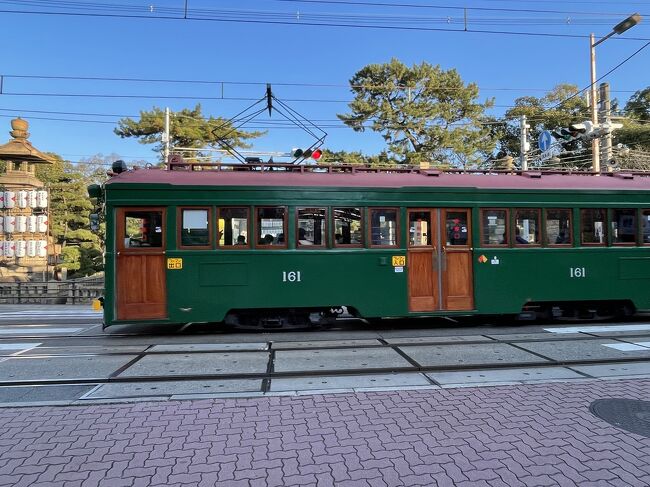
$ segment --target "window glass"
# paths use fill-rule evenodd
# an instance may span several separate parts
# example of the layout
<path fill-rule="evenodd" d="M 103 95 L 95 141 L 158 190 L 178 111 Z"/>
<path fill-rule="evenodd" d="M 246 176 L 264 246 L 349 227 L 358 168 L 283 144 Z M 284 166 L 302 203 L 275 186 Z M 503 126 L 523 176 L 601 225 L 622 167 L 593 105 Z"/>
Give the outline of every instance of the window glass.
<path fill-rule="evenodd" d="M 581 240 L 583 244 L 600 245 L 606 245 L 607 241 L 606 230 L 606 210 L 602 209 L 583 209 L 581 212 L 582 223 L 581 221 Z"/>
<path fill-rule="evenodd" d="M 636 209 L 613 209 L 611 212 L 611 221 L 612 243 L 617 244 L 632 244 L 636 243 L 637 229 L 637 214 Z"/>
<path fill-rule="evenodd" d="M 485 245 L 507 245 L 507 210 L 499 209 L 486 209 L 482 211 L 482 243 Z"/>
<path fill-rule="evenodd" d="M 371 244 L 379 246 L 396 246 L 397 242 L 397 209 L 370 209 L 371 231 Z"/>
<path fill-rule="evenodd" d="M 642 212 L 642 240 L 644 244 L 650 244 L 650 210 L 644 209 Z"/>
<path fill-rule="evenodd" d="M 446 218 L 445 226 L 446 230 L 446 243 L 448 246 L 459 245 L 468 245 L 468 211 L 446 211 Z"/>
<path fill-rule="evenodd" d="M 286 246 L 285 234 L 286 236 L 285 219 L 286 209 L 282 207 L 277 207 L 273 208 L 257 208 L 257 220 L 256 224 L 257 232 L 257 245 L 280 246 Z"/>
<path fill-rule="evenodd" d="M 208 209 L 184 209 L 180 211 L 182 215 L 181 232 L 181 246 L 210 246 L 209 225 L 209 213 Z"/>
<path fill-rule="evenodd" d="M 529 244 L 540 245 L 540 231 L 539 227 L 540 219 L 539 217 L 540 213 L 538 209 L 517 209 L 515 212 L 515 245 L 524 245 Z"/>
<path fill-rule="evenodd" d="M 218 245 L 227 247 L 234 246 L 249 246 L 248 222 L 249 216 L 249 212 L 248 208 L 219 208 L 218 219 L 218 226 L 219 230 L 218 239 Z"/>
<path fill-rule="evenodd" d="M 334 239 L 335 245 L 352 245 L 361 246 L 363 241 L 362 238 L 363 233 L 362 228 L 362 213 L 361 208 L 334 208 Z"/>
<path fill-rule="evenodd" d="M 326 217 L 326 210 L 323 208 L 304 208 L 298 210 L 298 224 L 296 238 L 298 247 L 307 246 L 326 246 L 326 231 L 325 227 Z"/>
<path fill-rule="evenodd" d="M 124 248 L 153 247 L 162 248 L 162 211 L 127 211 L 124 213 L 125 219 L 125 223 Z"/>
<path fill-rule="evenodd" d="M 432 245 L 431 211 L 426 211 L 418 212 L 409 212 L 409 246 L 428 246 Z"/>
<path fill-rule="evenodd" d="M 546 212 L 546 242 L 550 245 L 562 245 L 571 244 L 572 240 L 571 219 L 571 209 L 548 209 Z"/>

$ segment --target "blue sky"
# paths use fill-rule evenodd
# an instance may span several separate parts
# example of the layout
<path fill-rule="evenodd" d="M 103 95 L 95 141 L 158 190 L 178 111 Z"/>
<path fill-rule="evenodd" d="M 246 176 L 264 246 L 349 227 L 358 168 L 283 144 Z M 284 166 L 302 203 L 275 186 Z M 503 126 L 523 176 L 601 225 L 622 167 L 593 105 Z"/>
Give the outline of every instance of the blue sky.
<path fill-rule="evenodd" d="M 384 147 L 380 136 L 370 132 L 356 133 L 336 121 L 336 113 L 345 113 L 351 96 L 347 84 L 351 76 L 366 64 L 388 62 L 393 56 L 408 64 L 427 62 L 458 70 L 465 81 L 478 83 L 482 99 L 495 97 L 494 114 L 502 114 L 517 96 L 540 95 L 562 81 L 587 86 L 589 79 L 588 39 L 583 38 L 462 32 L 466 7 L 469 29 L 578 36 L 594 31 L 598 37 L 608 33 L 613 25 L 635 11 L 647 15 L 642 23 L 619 37 L 597 46 L 598 73 L 604 73 L 650 40 L 650 6 L 647 2 L 479 0 L 392 0 L 361 0 L 321 2 L 286 0 L 188 0 L 188 20 L 162 18 L 184 16 L 185 0 L 117 0 L 64 2 L 43 0 L 0 1 L 0 17 L 4 33 L 0 51 L 3 80 L 0 101 L 0 143 L 8 139 L 9 120 L 17 115 L 30 121 L 31 141 L 42 150 L 55 152 L 74 162 L 98 153 L 117 153 L 126 160 L 157 159 L 150 147 L 112 134 L 117 119 L 159 106 L 175 110 L 201 103 L 206 114 L 230 117 L 264 95 L 264 82 L 274 83 L 274 94 L 306 117 L 328 128 L 325 148 L 376 153 Z M 608 77 L 614 96 L 624 102 L 634 91 L 650 85 L 650 47 Z M 256 150 L 283 152 L 311 141 L 295 129 L 273 129 L 267 136 L 254 142 Z M 208 83 L 174 83 L 40 78 L 58 76 L 212 81 Z M 387 29 L 315 25 L 324 24 L 386 25 Z M 64 15 L 10 13 L 15 11 L 68 12 Z M 480 9 L 548 10 L 552 13 Z M 288 86 L 283 83 L 333 86 Z M 388 2 L 401 7 L 375 5 Z M 450 29 L 458 32 L 416 29 Z M 201 16 L 211 20 L 190 20 Z"/>

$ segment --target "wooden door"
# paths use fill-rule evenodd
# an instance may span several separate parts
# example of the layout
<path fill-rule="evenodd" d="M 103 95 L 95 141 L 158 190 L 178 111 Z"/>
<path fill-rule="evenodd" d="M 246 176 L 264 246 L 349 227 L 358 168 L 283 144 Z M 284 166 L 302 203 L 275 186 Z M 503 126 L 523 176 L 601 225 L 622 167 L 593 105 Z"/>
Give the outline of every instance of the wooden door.
<path fill-rule="evenodd" d="M 407 256 L 408 278 L 409 310 L 415 312 L 433 311 L 439 309 L 440 305 L 439 265 L 438 250 L 437 209 L 408 209 L 408 221 L 409 235 Z"/>
<path fill-rule="evenodd" d="M 441 213 L 440 230 L 441 239 L 442 287 L 442 304 L 444 310 L 472 310 L 474 306 L 473 291 L 473 280 L 472 267 L 473 263 L 471 243 L 471 213 L 469 209 L 443 209 Z"/>
<path fill-rule="evenodd" d="M 116 302 L 117 320 L 142 319 L 160 319 L 167 318 L 165 255 L 165 208 L 118 208 L 116 216 L 116 247 L 117 251 L 116 278 Z"/>

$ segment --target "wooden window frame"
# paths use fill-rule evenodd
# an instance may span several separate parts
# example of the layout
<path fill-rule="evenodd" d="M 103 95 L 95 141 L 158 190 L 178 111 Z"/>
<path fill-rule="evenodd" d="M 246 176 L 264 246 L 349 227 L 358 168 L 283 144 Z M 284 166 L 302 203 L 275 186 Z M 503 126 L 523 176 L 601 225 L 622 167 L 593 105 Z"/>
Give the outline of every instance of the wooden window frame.
<path fill-rule="evenodd" d="M 457 250 L 471 249 L 473 241 L 472 240 L 473 236 L 472 229 L 472 209 L 467 207 L 455 208 L 441 208 L 440 222 L 438 224 L 440 231 L 446 231 L 446 219 L 449 212 L 462 212 L 466 213 L 467 219 L 467 243 L 463 245 L 455 244 L 447 244 L 446 235 L 444 239 L 441 234 L 440 240 L 444 247 L 448 249 L 459 249 Z"/>
<path fill-rule="evenodd" d="M 296 249 L 303 250 L 318 250 L 327 249 L 328 247 L 327 243 L 329 226 L 328 223 L 328 207 L 324 206 L 304 206 L 302 207 L 296 207 L 295 216 L 295 236 L 294 234 L 295 241 L 295 245 Z M 324 237 L 322 245 L 311 244 L 313 245 L 301 245 L 299 242 L 299 221 L 300 217 L 299 214 L 300 210 L 305 210 L 307 209 L 316 209 L 325 211 L 324 220 Z"/>
<path fill-rule="evenodd" d="M 289 211 L 287 206 L 266 205 L 262 206 L 255 206 L 254 209 L 253 233 L 255 241 L 255 248 L 265 250 L 280 250 L 288 248 L 288 215 Z M 258 220 L 259 210 L 264 209 L 278 209 L 280 208 L 284 210 L 283 225 L 284 241 L 284 245 L 266 245 L 257 243 L 258 241 L 258 236 L 257 232 L 258 228 Z"/>
<path fill-rule="evenodd" d="M 115 208 L 117 221 L 115 226 L 116 228 L 116 248 L 117 252 L 134 253 L 163 253 L 167 247 L 166 230 L 167 222 L 166 217 L 167 211 L 167 207 L 153 206 L 155 207 L 129 207 L 121 206 Z M 125 247 L 124 242 L 126 226 L 125 218 L 127 212 L 161 212 L 162 234 L 161 247 Z"/>
<path fill-rule="evenodd" d="M 400 207 L 368 207 L 368 222 L 369 222 L 367 230 L 368 244 L 370 248 L 378 249 L 383 248 L 389 249 L 400 248 L 401 237 L 400 232 Z M 380 211 L 382 210 L 388 210 L 395 211 L 396 217 L 396 225 L 395 244 L 391 245 L 380 245 L 372 243 L 372 211 Z"/>
<path fill-rule="evenodd" d="M 406 245 L 407 249 L 432 249 L 436 248 L 436 243 L 434 238 L 431 239 L 432 244 L 428 245 L 410 245 L 410 215 L 413 213 L 428 213 L 431 219 L 431 214 L 439 209 L 437 208 L 412 208 L 408 207 L 406 211 L 406 228 L 407 234 Z M 430 233 L 433 229 L 432 222 L 429 222 L 431 226 Z M 437 222 L 440 227 L 441 222 Z M 432 235 L 433 238 L 436 235 Z"/>
<path fill-rule="evenodd" d="M 574 233 L 573 214 L 573 210 L 570 208 L 544 208 L 543 217 L 544 217 L 543 224 L 543 241 L 545 247 L 554 248 L 566 248 L 573 247 L 574 243 Z M 561 244 L 554 243 L 550 243 L 548 239 L 547 225 L 548 215 L 548 211 L 560 211 L 558 210 L 567 211 L 569 215 L 569 242 Z"/>
<path fill-rule="evenodd" d="M 543 240 L 544 236 L 542 234 L 542 217 L 540 208 L 533 208 L 517 207 L 512 209 L 512 229 L 511 233 L 514 237 L 512 240 L 512 248 L 530 248 L 541 247 Z M 516 242 L 516 236 L 517 214 L 520 211 L 533 211 L 537 212 L 537 216 L 538 234 L 538 243 L 528 243 L 524 244 Z"/>
<path fill-rule="evenodd" d="M 510 247 L 510 208 L 498 207 L 489 207 L 485 208 L 479 208 L 479 226 L 480 230 L 479 243 L 482 248 L 506 248 Z M 494 211 L 506 211 L 505 222 L 505 243 L 499 244 L 490 244 L 484 243 L 483 239 L 484 233 L 484 227 L 483 218 L 484 212 L 493 210 Z"/>
<path fill-rule="evenodd" d="M 337 206 L 335 207 L 331 207 L 331 220 L 332 244 L 333 248 L 365 248 L 365 211 L 364 207 L 360 206 Z M 335 237 L 334 233 L 336 230 L 335 219 L 336 221 L 335 210 L 340 210 L 343 209 L 359 209 L 360 213 L 361 243 L 349 244 L 338 244 Z"/>
<path fill-rule="evenodd" d="M 638 208 L 627 208 L 609 208 L 607 216 L 608 218 L 610 236 L 609 237 L 611 240 L 611 245 L 617 247 L 633 247 L 638 246 L 639 242 L 639 221 L 640 223 Z M 634 235 L 635 237 L 634 242 L 614 242 L 613 229 L 613 215 L 616 210 L 631 210 L 635 212 L 636 226 Z"/>
<path fill-rule="evenodd" d="M 214 249 L 214 231 L 212 221 L 212 207 L 208 206 L 179 206 L 177 209 L 176 225 L 177 229 L 177 248 L 180 250 L 210 250 Z M 208 245 L 182 245 L 183 220 L 182 217 L 184 210 L 207 210 L 208 214 Z"/>
<path fill-rule="evenodd" d="M 250 219 L 251 210 L 249 206 L 217 206 L 215 213 L 216 217 L 215 222 L 215 226 L 217 233 L 216 245 L 217 249 L 226 251 L 235 250 L 250 250 L 252 244 L 251 243 L 252 239 L 250 238 L 251 234 L 251 217 Z M 219 244 L 219 221 L 222 209 L 242 209 L 246 210 L 247 216 L 247 225 L 248 239 L 246 245 L 234 245 L 228 246 Z"/>
<path fill-rule="evenodd" d="M 580 246 L 585 247 L 607 247 L 609 243 L 609 232 L 608 225 L 610 220 L 609 215 L 608 209 L 603 207 L 595 207 L 591 208 L 579 208 L 579 213 L 580 217 L 579 224 L 580 242 Z M 584 215 L 583 217 L 585 211 L 591 211 L 594 210 L 601 210 L 605 212 L 604 230 L 605 232 L 604 239 L 604 243 L 594 243 L 584 242 L 583 235 L 583 229 Z"/>

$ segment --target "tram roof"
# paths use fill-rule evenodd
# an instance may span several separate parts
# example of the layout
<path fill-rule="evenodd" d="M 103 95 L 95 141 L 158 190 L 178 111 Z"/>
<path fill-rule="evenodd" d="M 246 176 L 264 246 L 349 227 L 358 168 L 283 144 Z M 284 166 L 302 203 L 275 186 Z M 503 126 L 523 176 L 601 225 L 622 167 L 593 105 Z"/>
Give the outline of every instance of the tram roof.
<path fill-rule="evenodd" d="M 452 173 L 433 171 L 407 172 L 332 172 L 250 171 L 216 170 L 191 171 L 154 169 L 141 169 L 124 172 L 111 178 L 106 184 L 157 184 L 179 186 L 248 186 L 271 187 L 346 187 L 387 188 L 428 187 L 451 188 L 546 190 L 650 190 L 650 177 L 638 174 L 612 173 L 605 173 L 599 176 L 587 173 L 568 174 L 531 172 L 507 174 L 501 173 Z"/>

